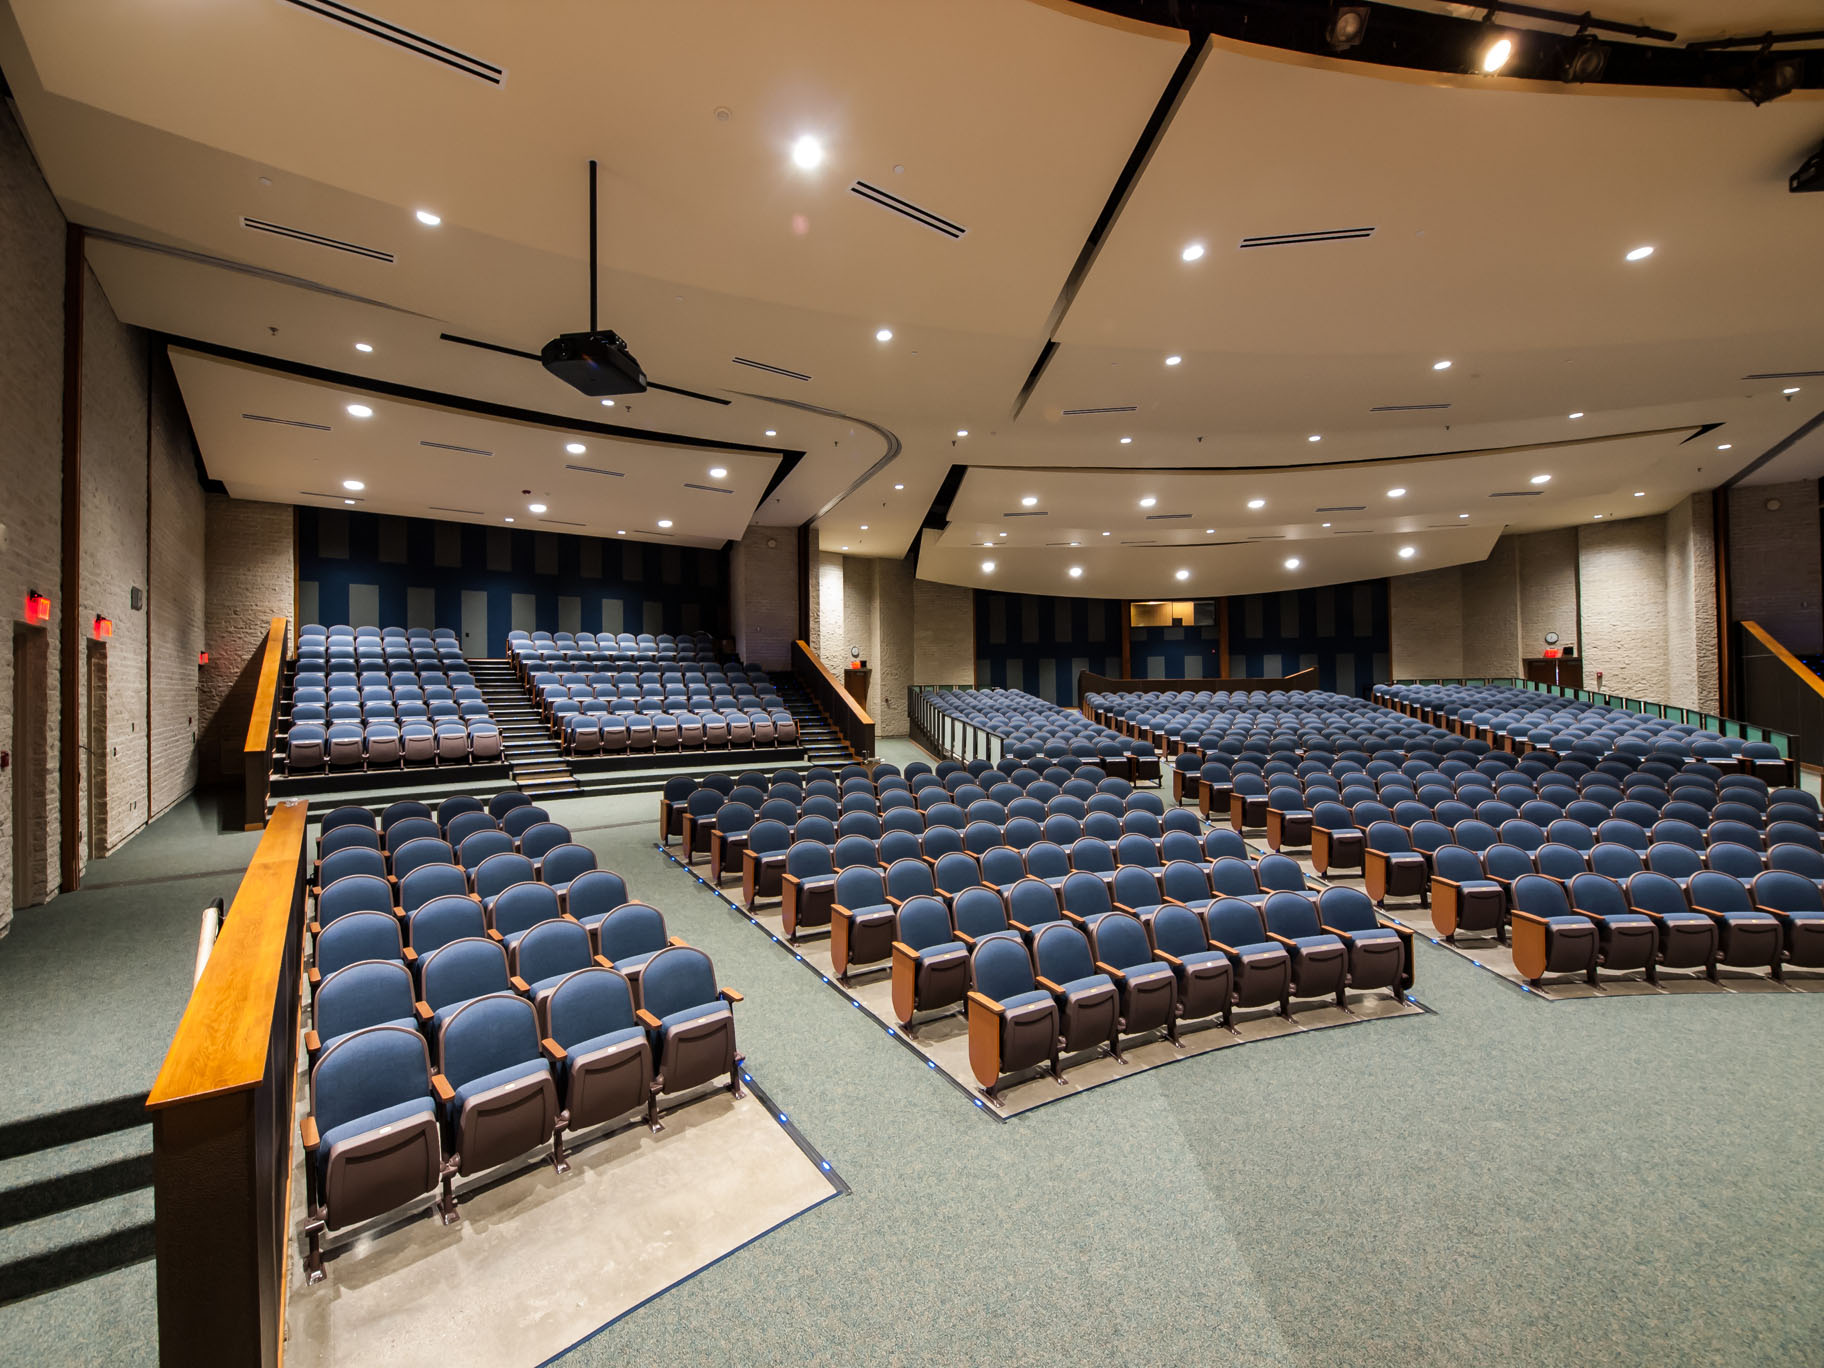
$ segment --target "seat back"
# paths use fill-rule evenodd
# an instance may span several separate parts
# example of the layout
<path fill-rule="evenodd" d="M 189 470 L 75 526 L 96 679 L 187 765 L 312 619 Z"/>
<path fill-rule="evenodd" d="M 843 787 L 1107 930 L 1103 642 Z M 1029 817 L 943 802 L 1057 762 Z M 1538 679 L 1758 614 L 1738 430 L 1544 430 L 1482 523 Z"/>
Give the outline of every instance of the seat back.
<path fill-rule="evenodd" d="M 1752 887 L 1752 901 L 1757 906 L 1786 913 L 1815 916 L 1824 915 L 1824 896 L 1812 880 L 1790 871 L 1774 869 L 1756 875 Z"/>
<path fill-rule="evenodd" d="M 971 955 L 971 980 L 977 990 L 992 1000 L 1000 1002 L 1035 989 L 1032 964 L 1024 945 L 1013 939 L 1005 937 L 991 937 L 980 941 Z"/>
<path fill-rule="evenodd" d="M 316 967 L 323 977 L 360 960 L 403 960 L 403 946 L 398 919 L 388 911 L 358 911 L 344 915 L 322 930 L 316 940 Z"/>
<path fill-rule="evenodd" d="M 641 978 L 642 1006 L 654 1016 L 663 1019 L 680 1011 L 717 1001 L 718 992 L 712 960 L 706 953 L 694 947 L 679 945 L 660 950 L 647 964 Z"/>
<path fill-rule="evenodd" d="M 1322 934 L 1316 906 L 1310 899 L 1298 893 L 1275 892 L 1266 899 L 1262 912 L 1263 919 L 1268 930 L 1274 934 L 1291 938 L 1315 936 Z"/>
<path fill-rule="evenodd" d="M 852 909 L 878 906 L 886 901 L 887 888 L 881 872 L 877 867 L 856 865 L 842 870 L 837 876 L 834 887 L 834 903 Z M 901 874 L 901 886 L 906 891 L 900 896 L 909 897 L 920 893 L 931 894 L 934 890 L 928 870 L 921 862 L 897 861 L 895 867 L 917 863 L 923 879 L 909 872 Z"/>
<path fill-rule="evenodd" d="M 357 961 L 324 978 L 313 995 L 314 1022 L 319 1038 L 328 1039 L 387 1022 L 411 1023 L 414 995 L 410 971 L 397 961 Z"/>
<path fill-rule="evenodd" d="M 552 989 L 545 1003 L 549 1036 L 567 1049 L 610 1033 L 636 1026 L 632 996 L 627 979 L 617 971 L 591 965 L 568 974 Z"/>
<path fill-rule="evenodd" d="M 457 848 L 457 859 L 465 869 L 475 870 L 486 860 L 500 854 L 513 853 L 513 838 L 503 831 L 497 830 L 483 830 L 466 837 Z"/>
<path fill-rule="evenodd" d="M 1687 888 L 1691 906 L 1717 912 L 1743 912 L 1751 910 L 1751 904 L 1746 887 L 1735 876 L 1715 871 L 1705 870 L 1693 875 Z"/>
<path fill-rule="evenodd" d="M 530 984 L 588 967 L 593 961 L 588 929 L 575 922 L 563 918 L 539 921 L 527 930 L 515 948 L 513 961 L 518 977 Z"/>
<path fill-rule="evenodd" d="M 1067 923 L 1052 923 L 1039 928 L 1033 939 L 1033 959 L 1038 975 L 1060 984 L 1097 974 L 1088 940 L 1082 931 Z"/>
<path fill-rule="evenodd" d="M 1335 886 L 1325 889 L 1319 897 L 1317 907 L 1318 920 L 1327 928 L 1352 934 L 1380 929 L 1380 923 L 1370 899 L 1362 890 L 1350 887 Z"/>
<path fill-rule="evenodd" d="M 1567 886 L 1572 907 L 1580 912 L 1606 918 L 1628 912 L 1628 906 L 1622 885 L 1613 879 L 1592 872 L 1579 875 L 1572 879 Z"/>
<path fill-rule="evenodd" d="M 1144 928 L 1138 919 L 1123 913 L 1115 913 L 1099 920 L 1090 932 L 1091 950 L 1094 959 L 1124 970 L 1154 963 L 1151 948 Z"/>
<path fill-rule="evenodd" d="M 1006 900 L 1008 920 L 1031 927 L 1062 919 L 1057 895 L 1049 885 L 1035 878 L 1028 878 L 1017 882 L 1008 890 Z"/>
<path fill-rule="evenodd" d="M 425 1040 L 417 1030 L 398 1026 L 382 1026 L 353 1033 L 329 1044 L 312 1068 L 310 1084 L 311 1111 L 322 1134 L 352 1122 L 421 1098 L 429 1101 L 431 1094 L 431 1065 Z"/>
<path fill-rule="evenodd" d="M 1513 886 L 1514 905 L 1517 910 L 1544 917 L 1569 915 L 1570 909 L 1564 888 L 1556 881 L 1537 874 L 1526 874 L 1515 880 Z"/>
<path fill-rule="evenodd" d="M 318 900 L 317 921 L 320 926 L 326 926 L 345 915 L 361 911 L 390 912 L 392 905 L 392 889 L 385 879 L 370 873 L 344 876 L 323 888 Z"/>
<path fill-rule="evenodd" d="M 919 895 L 907 900 L 899 909 L 897 917 L 897 939 L 917 951 L 954 940 L 950 912 L 942 900 L 933 896 Z"/>
<path fill-rule="evenodd" d="M 663 915 L 658 909 L 640 902 L 623 902 L 607 912 L 599 923 L 598 942 L 602 956 L 612 962 L 657 952 L 668 944 L 667 928 Z"/>
<path fill-rule="evenodd" d="M 1256 878 L 1261 890 L 1267 892 L 1282 891 L 1305 892 L 1307 885 L 1302 870 L 1296 861 L 1285 855 L 1273 854 L 1263 856 L 1256 867 Z"/>
<path fill-rule="evenodd" d="M 484 937 L 458 939 L 442 945 L 420 961 L 421 999 L 434 1010 L 449 1004 L 490 993 L 507 991 L 509 987 L 508 965 L 505 950 L 499 943 Z"/>
<path fill-rule="evenodd" d="M 356 847 L 338 850 L 323 859 L 318 872 L 319 887 L 326 889 L 337 880 L 352 875 L 369 875 L 384 878 L 388 871 L 384 855 L 377 849 Z"/>
<path fill-rule="evenodd" d="M 984 887 L 965 889 L 955 898 L 952 911 L 955 931 L 974 939 L 1009 929 L 1006 907 L 1001 898 L 994 890 Z M 927 901 L 921 898 L 908 901 L 907 907 L 914 901 Z"/>
<path fill-rule="evenodd" d="M 542 922 L 560 917 L 559 897 L 551 886 L 531 881 L 511 883 L 498 893 L 488 915 L 491 928 L 503 936 L 511 937 L 525 932 Z"/>
<path fill-rule="evenodd" d="M 539 1036 L 532 1004 L 513 993 L 489 993 L 465 1003 L 443 1022 L 439 1038 L 439 1058 L 443 1075 L 456 1088 L 516 1064 L 539 1058 Z"/>
<path fill-rule="evenodd" d="M 409 914 L 407 925 L 410 946 L 421 960 L 435 950 L 453 941 L 465 938 L 485 936 L 485 921 L 481 907 L 468 897 L 444 895 L 431 898 Z"/>
<path fill-rule="evenodd" d="M 1209 939 L 1232 948 L 1264 942 L 1266 937 L 1260 912 L 1250 904 L 1231 898 L 1223 898 L 1211 905 L 1206 914 Z"/>
<path fill-rule="evenodd" d="M 475 894 L 485 899 L 497 896 L 509 887 L 521 883 L 535 881 L 536 876 L 531 860 L 516 853 L 505 852 L 488 857 L 474 870 L 473 881 Z"/>

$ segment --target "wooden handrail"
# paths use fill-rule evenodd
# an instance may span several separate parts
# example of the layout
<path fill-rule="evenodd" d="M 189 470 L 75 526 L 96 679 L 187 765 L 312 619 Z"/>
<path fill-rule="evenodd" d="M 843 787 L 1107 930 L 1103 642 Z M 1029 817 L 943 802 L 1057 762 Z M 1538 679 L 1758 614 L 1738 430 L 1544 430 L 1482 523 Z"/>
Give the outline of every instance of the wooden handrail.
<path fill-rule="evenodd" d="M 876 723 L 835 675 L 806 643 L 800 640 L 794 643 L 803 653 L 809 665 L 821 674 L 830 687 L 847 706 L 857 722 L 861 725 L 872 727 Z"/>
<path fill-rule="evenodd" d="M 1815 693 L 1824 696 L 1824 680 L 1800 661 L 1759 624 L 1751 620 L 1742 620 L 1740 625 L 1804 682 Z"/>
<path fill-rule="evenodd" d="M 263 825 L 283 661 L 286 654 L 288 618 L 273 617 L 265 642 L 243 750 L 244 829 L 257 830 Z"/>
<path fill-rule="evenodd" d="M 279 803 L 239 887 L 203 974 L 194 991 L 148 1097 L 147 1106 L 153 1110 L 202 1097 L 257 1086 L 265 1074 L 271 1031 L 271 1017 L 284 960 L 294 893 L 301 868 L 308 806 L 302 799 Z"/>

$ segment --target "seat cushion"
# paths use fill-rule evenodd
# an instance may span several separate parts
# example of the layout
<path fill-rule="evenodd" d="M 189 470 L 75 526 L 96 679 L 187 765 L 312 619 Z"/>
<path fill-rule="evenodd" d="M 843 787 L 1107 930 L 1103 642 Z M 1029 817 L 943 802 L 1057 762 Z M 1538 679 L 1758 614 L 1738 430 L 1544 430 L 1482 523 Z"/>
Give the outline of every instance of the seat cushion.
<path fill-rule="evenodd" d="M 1126 969 L 1124 973 L 1130 985 L 1138 984 L 1149 981 L 1173 976 L 1171 967 L 1161 962 L 1136 965 Z"/>
<path fill-rule="evenodd" d="M 656 950 L 637 954 L 610 958 L 614 968 L 624 974 L 632 970 L 643 968 L 658 951 Z"/>
<path fill-rule="evenodd" d="M 580 1042 L 567 1048 L 566 1069 L 577 1060 L 598 1051 L 615 1046 L 627 1041 L 642 1038 L 644 1034 L 643 1028 L 636 1025 L 606 1033 Z"/>
<path fill-rule="evenodd" d="M 1243 959 L 1249 959 L 1259 956 L 1282 956 L 1286 954 L 1285 948 L 1274 942 L 1259 942 L 1235 947 L 1234 952 Z"/>
<path fill-rule="evenodd" d="M 1652 920 L 1644 914 L 1628 912 L 1612 914 L 1602 919 L 1611 927 L 1637 925 L 1652 926 Z"/>
<path fill-rule="evenodd" d="M 1549 929 L 1558 933 L 1568 932 L 1577 933 L 1595 930 L 1594 924 L 1581 915 L 1550 916 L 1544 919 Z"/>
<path fill-rule="evenodd" d="M 326 1175 L 330 1156 L 336 1145 L 389 1126 L 423 1117 L 435 1118 L 434 1102 L 429 1096 L 407 1101 L 352 1120 L 323 1133 L 317 1155 L 319 1177 Z"/>
<path fill-rule="evenodd" d="M 934 959 L 949 955 L 960 953 L 967 954 L 967 947 L 961 941 L 952 941 L 933 945 L 917 952 L 917 957 L 920 962 L 929 962 Z"/>
<path fill-rule="evenodd" d="M 861 924 L 870 924 L 893 918 L 897 913 L 890 904 L 851 908 L 853 922 Z"/>
<path fill-rule="evenodd" d="M 467 1102 L 495 1088 L 529 1077 L 546 1073 L 547 1066 L 543 1058 L 531 1058 L 479 1077 L 456 1088 L 452 1114 L 458 1116 Z"/>
<path fill-rule="evenodd" d="M 1383 927 L 1363 930 L 1350 933 L 1350 938 L 1356 945 L 1386 941 L 1399 941 L 1398 933 L 1389 928 Z"/>
<path fill-rule="evenodd" d="M 1001 1001 L 1000 1005 L 1004 1012 L 1011 1013 L 1021 1008 L 1052 1001 L 1050 993 L 1043 990 L 1034 990 L 1013 995 Z"/>
<path fill-rule="evenodd" d="M 1105 974 L 1098 973 L 1065 982 L 1059 985 L 1067 998 L 1074 998 L 1083 994 L 1090 993 L 1113 986 L 1112 980 Z"/>
<path fill-rule="evenodd" d="M 666 1033 L 687 1025 L 693 1021 L 727 1011 L 726 1006 L 721 1001 L 717 1000 L 682 1009 L 661 1019 L 660 1025 L 661 1033 Z"/>
<path fill-rule="evenodd" d="M 1461 891 L 1465 893 L 1501 893 L 1500 885 L 1491 880 L 1483 879 L 1463 880 L 1459 886 Z"/>

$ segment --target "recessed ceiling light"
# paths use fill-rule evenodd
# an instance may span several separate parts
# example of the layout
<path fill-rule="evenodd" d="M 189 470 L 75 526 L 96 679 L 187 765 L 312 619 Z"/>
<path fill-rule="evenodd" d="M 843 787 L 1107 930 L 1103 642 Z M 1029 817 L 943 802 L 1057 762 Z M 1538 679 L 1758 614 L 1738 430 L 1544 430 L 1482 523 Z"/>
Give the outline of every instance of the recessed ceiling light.
<path fill-rule="evenodd" d="M 1637 498 L 1645 497 L 1647 491 L 1635 491 L 1633 496 Z"/>
<path fill-rule="evenodd" d="M 1122 436 L 1120 439 L 1120 444 L 1124 445 L 1131 444 L 1134 439 L 1130 436 Z"/>
<path fill-rule="evenodd" d="M 356 351 L 364 353 L 371 353 L 374 349 L 371 343 L 363 342 L 358 342 L 354 344 Z"/>
<path fill-rule="evenodd" d="M 354 505 L 357 501 L 351 498 L 345 498 L 344 501 L 345 505 Z"/>
<path fill-rule="evenodd" d="M 905 487 L 902 482 L 901 484 L 895 484 L 894 487 L 895 491 L 903 491 Z"/>
<path fill-rule="evenodd" d="M 1189 569 L 1178 569 L 1174 577 L 1180 581 L 1188 580 L 1190 573 Z"/>
<path fill-rule="evenodd" d="M 512 523 L 516 520 L 512 516 L 508 516 L 503 519 L 504 522 L 508 523 Z"/>
<path fill-rule="evenodd" d="M 1581 419 L 1585 414 L 1581 411 L 1569 413 L 1568 418 L 1573 420 L 1577 419 Z"/>
<path fill-rule="evenodd" d="M 986 573 L 993 573 L 996 563 L 992 560 L 986 560 L 980 563 L 982 571 Z"/>
<path fill-rule="evenodd" d="M 878 329 L 875 335 L 878 342 L 884 343 L 892 340 L 893 334 L 890 328 L 883 327 Z"/>
<path fill-rule="evenodd" d="M 767 429 L 764 433 L 765 436 L 769 437 L 777 437 L 777 431 L 773 429 Z"/>
<path fill-rule="evenodd" d="M 840 547 L 840 550 L 846 552 L 850 550 L 850 548 L 847 544 Z"/>
<path fill-rule="evenodd" d="M 1407 546 L 1399 549 L 1398 556 L 1403 559 L 1410 559 L 1416 555 L 1416 548 L 1411 546 Z"/>
<path fill-rule="evenodd" d="M 1151 496 L 1146 496 L 1139 500 L 1139 506 L 1143 508 L 1150 508 L 1155 506 L 1157 501 L 1155 497 Z"/>
<path fill-rule="evenodd" d="M 1782 393 L 1786 395 L 1795 394 L 1799 392 L 1801 387 L 1795 386 L 1789 387 L 1783 389 Z"/>
<path fill-rule="evenodd" d="M 969 434 L 968 429 L 960 429 L 956 431 L 956 436 L 959 438 L 966 438 Z"/>
<path fill-rule="evenodd" d="M 1601 513 L 1596 513 L 1592 518 L 1600 520 L 1605 515 Z"/>
<path fill-rule="evenodd" d="M 616 529 L 616 535 L 621 536 L 627 535 L 625 529 Z"/>
<path fill-rule="evenodd" d="M 1104 531 L 1099 535 L 1106 537 L 1112 534 L 1108 531 Z"/>
<path fill-rule="evenodd" d="M 1716 449 L 1719 451 L 1726 451 L 1732 449 L 1732 443 L 1724 443 L 1718 445 Z"/>
<path fill-rule="evenodd" d="M 1542 473 L 1531 477 L 1530 483 L 1534 485 L 1543 485 L 1549 482 L 1552 478 L 1549 473 Z"/>
<path fill-rule="evenodd" d="M 418 209 L 415 216 L 420 223 L 426 226 L 435 227 L 440 225 L 442 221 L 440 215 L 425 209 Z"/>
<path fill-rule="evenodd" d="M 1080 547 L 1081 543 L 1078 541 L 1073 541 L 1068 544 L 1072 547 Z"/>
<path fill-rule="evenodd" d="M 1392 498 L 1399 498 L 1404 496 L 1407 491 L 1402 487 L 1397 487 L 1387 490 L 1387 497 Z"/>
<path fill-rule="evenodd" d="M 1322 528 L 1329 528 L 1333 525 L 1328 522 L 1321 523 Z"/>
<path fill-rule="evenodd" d="M 708 473 L 710 477 L 714 479 L 725 479 L 728 473 L 726 468 L 722 467 L 711 467 Z"/>
<path fill-rule="evenodd" d="M 1023 507 L 1032 507 L 1036 505 L 1037 501 L 1036 496 L 1022 496 L 1021 503 Z"/>
<path fill-rule="evenodd" d="M 1174 354 L 1165 357 L 1164 362 L 1165 366 L 1177 366 L 1181 364 L 1182 358 L 1180 355 Z"/>
<path fill-rule="evenodd" d="M 659 519 L 656 525 L 661 529 L 669 529 L 674 525 L 671 519 Z"/>
<path fill-rule="evenodd" d="M 801 136 L 792 144 L 791 154 L 794 164 L 802 169 L 811 170 L 819 166 L 824 159 L 824 150 L 820 141 L 812 135 L 806 134 Z"/>
<path fill-rule="evenodd" d="M 342 482 L 345 490 L 354 491 L 362 491 L 365 487 L 363 481 L 356 479 L 346 479 Z"/>
<path fill-rule="evenodd" d="M 1296 557 L 1291 557 L 1284 562 L 1285 568 L 1289 570 L 1296 570 L 1300 568 L 1302 561 Z"/>
<path fill-rule="evenodd" d="M 1068 573 L 1071 578 L 1081 578 L 1083 571 L 1082 567 L 1078 566 L 1073 566 L 1069 568 Z"/>
<path fill-rule="evenodd" d="M 370 406 L 358 403 L 351 403 L 346 406 L 346 410 L 351 416 L 364 419 L 372 416 L 373 411 Z"/>
<path fill-rule="evenodd" d="M 859 530 L 864 531 L 870 530 L 868 524 L 859 525 Z"/>
<path fill-rule="evenodd" d="M 1186 262 L 1192 262 L 1201 258 L 1205 252 L 1204 244 L 1197 242 L 1193 242 L 1185 246 L 1181 251 L 1181 259 Z"/>
<path fill-rule="evenodd" d="M 1205 535 L 1214 535 L 1216 529 L 1212 528 L 1205 528 Z"/>
<path fill-rule="evenodd" d="M 1256 498 L 1248 501 L 1247 507 L 1252 510 L 1258 510 L 1264 507 L 1266 501 L 1262 498 Z"/>
<path fill-rule="evenodd" d="M 540 503 L 533 503 L 528 505 L 529 511 L 535 514 L 544 514 L 547 510 L 547 505 Z"/>
<path fill-rule="evenodd" d="M 1457 516 L 1460 520 L 1469 518 L 1471 514 L 1465 513 L 1461 513 Z"/>
<path fill-rule="evenodd" d="M 1502 36 L 1485 45 L 1480 58 L 1480 68 L 1484 74 L 1498 74 L 1509 62 L 1514 52 L 1514 42 L 1510 37 Z"/>
<path fill-rule="evenodd" d="M 571 442 L 566 444 L 565 449 L 567 453 L 574 455 L 580 455 L 585 454 L 586 450 L 585 444 L 578 442 Z"/>
<path fill-rule="evenodd" d="M 1432 368 L 1436 371 L 1442 371 L 1451 368 L 1453 362 L 1447 359 L 1434 362 Z"/>
<path fill-rule="evenodd" d="M 1308 436 L 1308 442 L 1315 443 L 1321 441 L 1321 434 L 1312 434 Z"/>
<path fill-rule="evenodd" d="M 614 407 L 614 400 L 610 398 L 604 398 L 601 402 L 604 407 Z"/>
<path fill-rule="evenodd" d="M 1650 245 L 1643 245 L 1626 252 L 1626 260 L 1630 262 L 1641 261 L 1653 255 L 1655 248 Z"/>

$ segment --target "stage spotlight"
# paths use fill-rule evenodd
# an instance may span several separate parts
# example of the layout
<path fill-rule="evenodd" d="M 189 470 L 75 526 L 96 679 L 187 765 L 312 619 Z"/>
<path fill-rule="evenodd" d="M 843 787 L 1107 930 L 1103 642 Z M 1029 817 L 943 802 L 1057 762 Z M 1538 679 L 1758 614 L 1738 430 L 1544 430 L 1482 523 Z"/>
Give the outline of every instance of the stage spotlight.
<path fill-rule="evenodd" d="M 1757 107 L 1788 94 L 1799 85 L 1804 69 L 1804 59 L 1799 57 L 1776 57 L 1764 49 L 1755 59 L 1746 84 L 1739 89 Z"/>
<path fill-rule="evenodd" d="M 1326 41 L 1332 51 L 1340 53 L 1356 46 L 1363 40 L 1369 17 L 1369 5 L 1336 5 L 1332 10 L 1325 33 Z"/>
<path fill-rule="evenodd" d="M 1476 65 L 1482 74 L 1497 75 L 1508 66 L 1514 54 L 1515 42 L 1510 35 L 1494 30 L 1480 49 Z"/>
<path fill-rule="evenodd" d="M 1580 34 L 1567 46 L 1562 59 L 1561 81 L 1568 84 L 1596 82 L 1602 80 L 1610 50 L 1589 34 Z"/>

